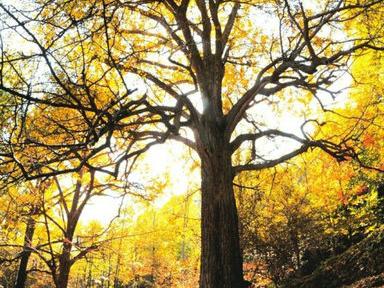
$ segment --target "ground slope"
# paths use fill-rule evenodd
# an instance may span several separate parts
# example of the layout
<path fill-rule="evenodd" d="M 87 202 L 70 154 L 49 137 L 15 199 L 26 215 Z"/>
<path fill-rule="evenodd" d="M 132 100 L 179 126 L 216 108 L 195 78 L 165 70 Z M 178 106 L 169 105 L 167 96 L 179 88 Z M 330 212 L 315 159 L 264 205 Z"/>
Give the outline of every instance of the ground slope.
<path fill-rule="evenodd" d="M 384 227 L 381 227 L 364 240 L 353 246 L 343 253 L 327 260 L 310 275 L 299 279 L 291 280 L 283 286 L 286 288 L 327 288 L 350 287 L 356 288 L 363 287 L 384 287 L 383 279 L 383 275 L 378 275 L 384 272 Z"/>

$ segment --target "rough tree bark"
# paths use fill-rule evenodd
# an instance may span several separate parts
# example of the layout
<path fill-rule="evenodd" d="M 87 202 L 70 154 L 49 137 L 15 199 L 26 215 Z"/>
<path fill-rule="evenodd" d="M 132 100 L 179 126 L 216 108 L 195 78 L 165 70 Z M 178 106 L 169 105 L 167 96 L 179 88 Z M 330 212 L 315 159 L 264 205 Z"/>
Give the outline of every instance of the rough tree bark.
<path fill-rule="evenodd" d="M 214 106 L 208 106 L 203 114 L 202 121 L 203 129 L 200 129 L 200 134 L 196 136 L 198 152 L 201 159 L 201 191 L 202 195 L 201 214 L 202 223 L 201 228 L 201 239 L 202 243 L 201 260 L 200 283 L 200 288 L 211 288 L 220 287 L 225 288 L 244 287 L 242 264 L 242 258 L 240 246 L 238 227 L 238 215 L 232 182 L 234 175 L 231 160 L 231 151 L 228 137 L 225 136 L 225 130 L 224 119 L 220 113 L 215 113 Z"/>
<path fill-rule="evenodd" d="M 202 224 L 201 228 L 202 242 L 201 261 L 200 288 L 222 287 L 224 288 L 241 287 L 243 283 L 242 260 L 239 242 L 238 223 L 238 218 L 235 200 L 232 185 L 232 178 L 230 158 L 226 152 L 217 150 L 214 156 L 206 159 L 202 158 L 202 206 L 201 210 Z"/>

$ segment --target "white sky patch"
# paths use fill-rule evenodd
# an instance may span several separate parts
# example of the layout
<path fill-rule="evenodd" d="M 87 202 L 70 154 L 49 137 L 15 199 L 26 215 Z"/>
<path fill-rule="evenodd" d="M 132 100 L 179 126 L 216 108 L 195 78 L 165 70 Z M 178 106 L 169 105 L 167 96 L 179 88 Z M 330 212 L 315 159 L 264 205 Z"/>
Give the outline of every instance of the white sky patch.
<path fill-rule="evenodd" d="M 191 189 L 195 189 L 196 185 L 200 180 L 199 169 L 190 169 L 193 164 L 197 159 L 197 155 L 189 154 L 184 145 L 174 141 L 170 142 L 152 147 L 139 162 L 138 168 L 129 175 L 129 181 L 137 183 L 141 185 L 147 190 L 158 190 L 157 195 L 152 203 L 153 207 L 158 208 L 162 207 L 169 199 L 176 195 L 186 195 Z M 112 193 L 108 193 L 113 196 L 94 196 L 84 210 L 81 218 L 83 223 L 96 220 L 105 225 L 109 224 L 112 219 L 116 216 L 121 203 L 121 199 Z M 127 196 L 124 200 L 123 206 L 135 206 L 138 199 L 133 196 Z M 139 208 L 135 210 L 136 214 L 142 213 L 142 209 Z"/>
<path fill-rule="evenodd" d="M 121 198 L 114 197 L 108 196 L 94 196 L 85 207 L 82 214 L 81 219 L 80 217 L 82 223 L 87 223 L 96 220 L 104 225 L 108 225 L 111 221 L 113 219 L 118 215 L 118 211 L 120 207 L 121 202 Z"/>

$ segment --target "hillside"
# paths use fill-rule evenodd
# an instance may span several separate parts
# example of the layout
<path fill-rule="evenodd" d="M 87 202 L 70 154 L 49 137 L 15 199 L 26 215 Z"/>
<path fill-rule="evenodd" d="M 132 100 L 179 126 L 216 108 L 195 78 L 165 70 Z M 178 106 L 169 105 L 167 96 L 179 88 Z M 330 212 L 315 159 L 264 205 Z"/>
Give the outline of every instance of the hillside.
<path fill-rule="evenodd" d="M 316 270 L 310 275 L 302 278 L 289 281 L 284 287 L 288 288 L 292 287 L 299 288 L 325 288 L 348 287 L 352 288 L 367 287 L 382 287 L 384 283 L 384 228 L 383 226 L 371 235 L 359 243 L 351 247 L 343 253 L 337 256 L 331 258 L 326 261 Z"/>

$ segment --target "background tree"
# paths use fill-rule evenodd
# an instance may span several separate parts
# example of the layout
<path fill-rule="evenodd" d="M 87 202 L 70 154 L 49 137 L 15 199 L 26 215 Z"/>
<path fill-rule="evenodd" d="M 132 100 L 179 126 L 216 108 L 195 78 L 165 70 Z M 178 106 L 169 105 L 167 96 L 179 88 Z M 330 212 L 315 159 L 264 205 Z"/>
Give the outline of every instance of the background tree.
<path fill-rule="evenodd" d="M 20 261 L 15 287 L 25 287 L 28 275 L 45 273 L 52 277 L 52 281 L 56 287 L 68 287 L 70 271 L 74 264 L 96 250 L 107 242 L 105 236 L 111 223 L 105 227 L 99 225 L 100 229 L 96 231 L 83 232 L 78 229 L 83 211 L 93 198 L 111 195 L 123 199 L 129 193 L 139 196 L 140 192 L 135 192 L 128 182 L 121 183 L 108 180 L 104 184 L 100 174 L 96 180 L 95 171 L 88 171 L 84 168 L 74 175 L 56 176 L 48 181 L 38 180 L 38 184 L 29 189 L 13 189 L 19 197 L 13 196 L 13 203 L 11 208 L 8 207 L 9 212 L 25 216 L 25 233 L 23 230 L 24 243 L 19 243 L 17 236 L 14 243 L 10 237 L 1 245 L 4 249 L 8 247 L 15 248 L 22 248 L 21 252 L 15 251 L 13 256 L 6 258 L 1 262 Z M 29 263 L 30 256 L 33 256 L 34 263 Z M 119 216 L 118 210 L 115 217 Z M 38 262 L 42 264 L 37 266 Z M 24 213 L 17 210 L 25 211 Z"/>
<path fill-rule="evenodd" d="M 41 195 L 48 185 L 48 181 L 39 180 L 34 183 L 28 183 L 24 185 L 19 185 L 15 187 L 9 188 L 6 194 L 1 196 L 1 212 L 2 222 L 5 224 L 1 232 L 2 234 L 1 248 L 4 255 L 0 260 L 0 264 L 4 267 L 8 266 L 13 267 L 14 275 L 11 279 L 12 284 L 5 284 L 14 287 L 26 287 L 27 283 L 32 283 L 27 281 L 28 272 L 32 272 L 28 264 L 33 250 L 33 240 L 36 228 L 36 221 L 41 215 L 40 211 L 41 199 Z M 8 276 L 13 275 L 8 272 Z"/>
<path fill-rule="evenodd" d="M 301 279 L 319 269 L 334 258 L 352 249 L 363 240 L 368 244 L 367 239 L 380 230 L 383 224 L 381 216 L 382 197 L 378 191 L 381 187 L 378 180 L 383 174 L 362 169 L 349 162 L 340 163 L 329 157 L 325 157 L 315 151 L 301 156 L 287 163 L 274 168 L 261 171 L 244 173 L 236 178 L 235 186 L 237 195 L 241 227 L 241 234 L 247 279 L 260 285 L 274 282 L 279 285 L 290 283 L 294 277 Z M 343 281 L 348 281 L 349 266 L 343 269 Z M 362 250 L 358 253 L 366 253 L 367 257 L 375 257 L 368 251 Z M 371 263 L 364 263 L 363 267 L 367 270 L 372 268 Z M 319 282 L 318 286 L 326 285 Z"/>
<path fill-rule="evenodd" d="M 367 33 L 343 33 L 348 24 L 382 15 L 383 1 L 315 1 L 305 5 L 295 1 L 188 1 L 89 1 L 85 4 L 78 1 L 59 1 L 21 3 L 19 8 L 0 4 L 2 12 L 2 50 L 0 90 L 18 100 L 21 117 L 17 119 L 2 145 L 3 177 L 15 181 L 21 178 L 31 179 L 79 170 L 81 166 L 118 176 L 120 166 L 130 159 L 131 163 L 152 146 L 168 139 L 178 140 L 195 150 L 201 161 L 202 222 L 201 287 L 243 287 L 242 259 L 239 240 L 237 211 L 232 183 L 234 176 L 244 171 L 273 167 L 313 148 L 320 149 L 339 160 L 353 159 L 368 168 L 352 136 L 340 139 L 314 132 L 322 123 L 316 119 L 318 110 L 329 111 L 323 91 L 334 96 L 331 85 L 348 67 L 351 57 L 371 49 L 381 49 L 382 27 L 374 27 Z M 276 116 L 290 109 L 297 112 L 300 103 L 306 104 L 297 130 L 283 131 L 282 126 L 262 118 L 268 112 Z M 109 165 L 100 166 L 90 160 L 107 147 L 115 151 Z M 232 155 L 240 148 L 249 148 L 249 152 L 240 164 L 233 166 Z M 146 86 L 146 91 L 133 93 L 135 79 Z M 273 152 L 263 149 L 266 143 L 274 143 L 278 149 Z M 317 100 L 318 109 L 313 113 L 308 109 L 313 99 Z M 21 40 L 18 50 L 4 39 Z M 30 120 L 38 113 L 42 117 L 40 124 Z M 293 144 L 283 148 L 282 139 L 290 140 Z M 265 31 L 265 19 L 275 28 Z M 73 164 L 69 167 L 66 162 L 69 158 Z M 256 18 L 264 21 L 251 21 Z"/>

